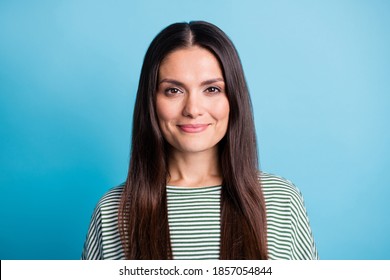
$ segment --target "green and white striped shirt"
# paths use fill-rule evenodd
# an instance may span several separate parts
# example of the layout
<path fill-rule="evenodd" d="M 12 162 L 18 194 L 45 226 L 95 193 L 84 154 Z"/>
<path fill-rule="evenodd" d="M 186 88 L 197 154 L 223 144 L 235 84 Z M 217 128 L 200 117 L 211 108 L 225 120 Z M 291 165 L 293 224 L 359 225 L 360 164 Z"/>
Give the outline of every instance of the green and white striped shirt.
<path fill-rule="evenodd" d="M 188 187 L 167 186 L 168 216 L 172 250 L 174 259 L 219 259 L 220 239 L 220 200 L 221 186 L 216 186 L 196 188 Z M 290 182 L 278 176 L 262 173 L 260 177 L 266 204 L 268 249 L 269 259 L 319 259 L 312 234 L 302 196 L 298 189 Z M 117 221 L 118 209 L 123 186 L 118 186 L 107 192 L 98 203 L 92 216 L 91 221 L 82 254 L 82 259 L 124 259 L 124 253 L 121 243 Z"/>

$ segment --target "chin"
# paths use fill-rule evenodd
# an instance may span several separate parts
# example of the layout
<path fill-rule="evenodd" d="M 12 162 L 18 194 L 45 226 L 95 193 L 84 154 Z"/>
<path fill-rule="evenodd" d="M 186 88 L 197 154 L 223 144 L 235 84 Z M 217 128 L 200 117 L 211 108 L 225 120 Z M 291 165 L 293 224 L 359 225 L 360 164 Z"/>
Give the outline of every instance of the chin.
<path fill-rule="evenodd" d="M 211 145 L 200 145 L 202 144 L 197 145 L 196 143 L 190 143 L 187 145 L 183 145 L 179 147 L 175 148 L 182 152 L 187 153 L 197 153 L 204 152 L 210 150 L 210 151 L 216 148 L 216 146 L 215 145 L 209 146 Z"/>
<path fill-rule="evenodd" d="M 185 148 L 181 148 L 180 150 L 185 153 L 199 153 L 204 152 L 210 150 L 211 150 L 211 148 L 201 147 L 189 147 Z"/>

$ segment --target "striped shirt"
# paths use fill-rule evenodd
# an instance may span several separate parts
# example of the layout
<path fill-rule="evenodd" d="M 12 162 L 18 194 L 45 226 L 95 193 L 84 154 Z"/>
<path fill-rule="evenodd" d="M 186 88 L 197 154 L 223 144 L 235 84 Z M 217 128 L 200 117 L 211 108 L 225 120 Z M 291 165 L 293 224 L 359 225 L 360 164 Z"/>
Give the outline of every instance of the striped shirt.
<path fill-rule="evenodd" d="M 167 186 L 168 219 L 173 257 L 175 259 L 219 259 L 220 230 L 220 202 L 221 186 L 193 188 L 191 187 L 181 187 Z"/>
<path fill-rule="evenodd" d="M 220 200 L 221 186 L 215 186 L 198 188 L 167 186 L 168 217 L 173 259 L 219 259 L 220 239 Z M 268 259 L 318 259 L 318 255 L 301 193 L 292 183 L 278 176 L 262 173 L 260 179 L 266 205 L 268 249 Z M 117 215 L 123 186 L 118 186 L 108 191 L 99 201 L 92 216 L 87 236 L 82 253 L 82 259 L 125 259 L 118 229 Z"/>

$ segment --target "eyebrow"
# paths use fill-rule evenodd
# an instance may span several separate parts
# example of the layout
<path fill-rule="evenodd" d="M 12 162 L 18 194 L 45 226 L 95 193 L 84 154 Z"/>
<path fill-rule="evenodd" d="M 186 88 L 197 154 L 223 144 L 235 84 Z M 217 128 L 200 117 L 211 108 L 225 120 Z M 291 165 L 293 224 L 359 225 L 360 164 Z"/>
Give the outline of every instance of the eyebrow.
<path fill-rule="evenodd" d="M 184 84 L 182 82 L 172 79 L 161 79 L 163 80 L 159 81 L 159 84 L 164 83 L 170 83 L 179 86 L 184 87 Z M 206 80 L 201 83 L 201 86 L 209 85 L 218 82 L 224 82 L 224 79 L 222 78 L 216 78 L 212 79 Z"/>

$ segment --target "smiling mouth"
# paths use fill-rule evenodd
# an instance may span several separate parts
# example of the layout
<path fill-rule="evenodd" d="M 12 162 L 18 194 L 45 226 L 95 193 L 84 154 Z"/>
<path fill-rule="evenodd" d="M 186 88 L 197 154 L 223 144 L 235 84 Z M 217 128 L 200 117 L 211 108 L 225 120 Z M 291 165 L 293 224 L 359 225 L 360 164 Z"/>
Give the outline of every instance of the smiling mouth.
<path fill-rule="evenodd" d="M 182 131 L 188 133 L 197 133 L 202 132 L 207 129 L 210 124 L 185 124 L 183 125 L 177 125 L 180 129 Z"/>

